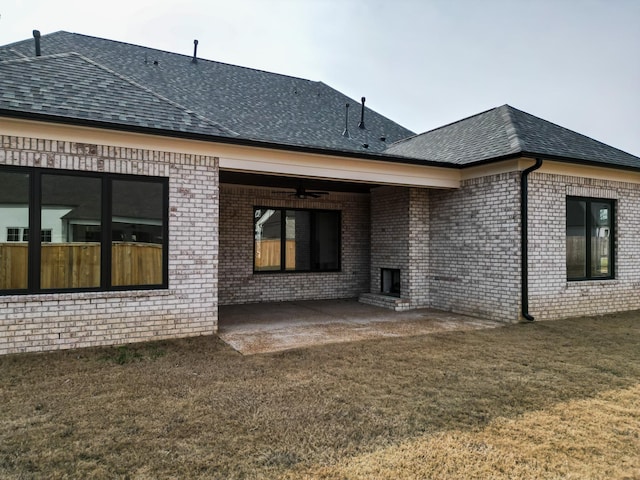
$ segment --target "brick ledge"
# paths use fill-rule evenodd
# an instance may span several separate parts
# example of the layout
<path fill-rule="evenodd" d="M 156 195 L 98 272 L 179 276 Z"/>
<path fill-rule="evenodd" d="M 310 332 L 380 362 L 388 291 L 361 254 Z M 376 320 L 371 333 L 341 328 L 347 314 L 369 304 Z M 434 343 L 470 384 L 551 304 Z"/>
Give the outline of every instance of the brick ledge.
<path fill-rule="evenodd" d="M 391 309 L 395 311 L 405 311 L 411 309 L 410 300 L 387 295 L 368 293 L 360 294 L 358 301 L 365 304 Z"/>

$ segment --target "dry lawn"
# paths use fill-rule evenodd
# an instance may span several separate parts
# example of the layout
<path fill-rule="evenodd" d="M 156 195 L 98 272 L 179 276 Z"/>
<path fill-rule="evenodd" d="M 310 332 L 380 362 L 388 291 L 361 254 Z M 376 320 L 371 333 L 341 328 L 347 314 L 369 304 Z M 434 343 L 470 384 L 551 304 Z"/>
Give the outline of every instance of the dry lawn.
<path fill-rule="evenodd" d="M 282 478 L 365 479 L 409 478 L 460 479 L 640 479 L 640 312 L 620 315 L 508 326 L 504 328 L 347 343 L 262 355 L 242 356 L 213 337 L 119 347 L 0 357 L 0 478 Z"/>

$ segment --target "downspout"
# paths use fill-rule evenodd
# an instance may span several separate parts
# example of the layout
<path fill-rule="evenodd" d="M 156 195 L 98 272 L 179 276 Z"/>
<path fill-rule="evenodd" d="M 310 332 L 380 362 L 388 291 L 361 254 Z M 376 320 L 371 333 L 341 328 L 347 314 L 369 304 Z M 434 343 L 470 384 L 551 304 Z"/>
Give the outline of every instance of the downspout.
<path fill-rule="evenodd" d="M 536 164 L 522 171 L 520 180 L 521 206 L 521 288 L 522 310 L 522 316 L 529 321 L 534 321 L 534 317 L 529 314 L 528 309 L 528 228 L 528 175 L 541 167 L 543 162 L 541 158 L 536 158 Z"/>

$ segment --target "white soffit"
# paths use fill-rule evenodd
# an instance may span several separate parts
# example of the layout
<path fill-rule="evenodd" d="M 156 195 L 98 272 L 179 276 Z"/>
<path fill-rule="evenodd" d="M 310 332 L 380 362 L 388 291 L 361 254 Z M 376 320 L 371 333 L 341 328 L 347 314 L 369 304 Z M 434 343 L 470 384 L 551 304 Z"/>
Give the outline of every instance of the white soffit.
<path fill-rule="evenodd" d="M 442 168 L 355 158 L 335 157 L 328 155 L 307 154 L 262 150 L 258 156 L 251 152 L 247 155 L 230 157 L 224 156 L 219 157 L 220 169 L 239 172 L 262 174 L 290 176 L 354 182 L 437 188 L 460 188 L 460 171 L 456 169 Z"/>
<path fill-rule="evenodd" d="M 7 135 L 124 147 L 160 151 L 209 156 L 219 158 L 219 167 L 224 170 L 260 174 L 291 176 L 376 184 L 439 188 L 460 188 L 460 169 L 418 165 L 386 161 L 333 156 L 328 154 L 305 153 L 259 147 L 235 145 L 110 130 L 17 119 L 0 118 L 0 130 Z"/>

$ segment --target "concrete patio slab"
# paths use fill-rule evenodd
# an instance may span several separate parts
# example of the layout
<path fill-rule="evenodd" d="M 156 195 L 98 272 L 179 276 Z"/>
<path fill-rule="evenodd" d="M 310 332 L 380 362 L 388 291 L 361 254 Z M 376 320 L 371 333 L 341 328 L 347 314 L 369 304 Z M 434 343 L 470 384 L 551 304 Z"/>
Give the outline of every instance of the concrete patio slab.
<path fill-rule="evenodd" d="M 243 354 L 265 353 L 332 343 L 355 341 L 386 337 L 414 336 L 444 331 L 485 329 L 504 326 L 504 323 L 428 309 L 422 309 L 399 312 L 360 303 L 355 299 L 301 301 L 221 306 L 219 310 L 219 327 L 218 336 L 233 348 Z"/>

